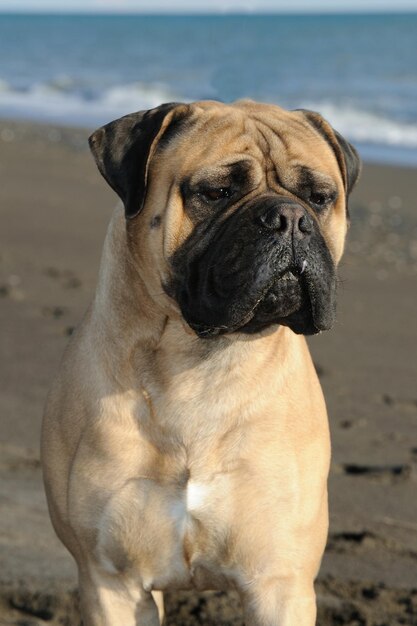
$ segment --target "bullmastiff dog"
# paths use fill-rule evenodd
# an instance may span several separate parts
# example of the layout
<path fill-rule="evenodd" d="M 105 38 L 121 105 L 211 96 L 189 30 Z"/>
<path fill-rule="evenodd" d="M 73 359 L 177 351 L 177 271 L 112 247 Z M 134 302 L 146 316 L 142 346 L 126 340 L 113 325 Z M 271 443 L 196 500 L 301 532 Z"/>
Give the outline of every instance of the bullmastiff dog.
<path fill-rule="evenodd" d="M 304 337 L 330 328 L 334 322 L 338 262 L 342 254 L 347 226 L 347 197 L 359 174 L 359 159 L 354 149 L 318 113 L 244 101 L 228 104 L 206 101 L 189 104 L 167 104 L 146 112 L 132 113 L 99 129 L 89 139 L 100 172 L 125 205 L 115 211 L 108 230 L 95 298 L 69 345 L 48 400 L 43 427 L 42 454 L 46 491 L 54 529 L 77 562 L 82 613 L 84 626 L 157 626 L 163 615 L 161 591 L 181 589 L 236 589 L 240 594 L 247 626 L 313 626 L 316 616 L 314 581 L 325 545 L 328 525 L 327 487 L 330 453 L 328 424 L 322 392 Z"/>

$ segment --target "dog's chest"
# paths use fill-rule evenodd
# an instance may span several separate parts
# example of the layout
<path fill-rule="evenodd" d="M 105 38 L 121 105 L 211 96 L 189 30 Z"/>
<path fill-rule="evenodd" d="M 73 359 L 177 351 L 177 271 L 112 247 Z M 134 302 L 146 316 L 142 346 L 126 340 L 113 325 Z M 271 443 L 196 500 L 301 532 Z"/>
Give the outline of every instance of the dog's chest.
<path fill-rule="evenodd" d="M 136 478 L 131 480 L 119 491 L 109 499 L 100 520 L 97 554 L 102 565 L 111 573 L 129 573 L 139 578 L 145 589 L 166 589 L 191 586 L 199 588 L 225 586 L 227 579 L 234 580 L 236 572 L 228 564 L 230 557 L 227 546 L 231 528 L 233 480 L 229 473 L 218 473 L 201 480 L 189 479 L 184 485 L 174 484 L 162 484 L 149 478 Z"/>

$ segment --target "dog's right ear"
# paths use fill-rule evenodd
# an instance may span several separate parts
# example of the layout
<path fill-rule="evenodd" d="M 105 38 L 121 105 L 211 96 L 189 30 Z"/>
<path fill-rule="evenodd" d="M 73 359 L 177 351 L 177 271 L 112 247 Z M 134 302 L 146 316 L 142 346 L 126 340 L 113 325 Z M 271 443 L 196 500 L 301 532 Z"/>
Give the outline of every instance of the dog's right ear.
<path fill-rule="evenodd" d="M 184 108 L 178 103 L 169 103 L 150 110 L 133 113 L 111 122 L 95 131 L 89 138 L 89 145 L 100 172 L 108 183 L 124 202 L 126 218 L 132 218 L 139 214 L 145 203 L 149 164 L 157 143 L 174 117 L 174 112 L 177 107 Z"/>

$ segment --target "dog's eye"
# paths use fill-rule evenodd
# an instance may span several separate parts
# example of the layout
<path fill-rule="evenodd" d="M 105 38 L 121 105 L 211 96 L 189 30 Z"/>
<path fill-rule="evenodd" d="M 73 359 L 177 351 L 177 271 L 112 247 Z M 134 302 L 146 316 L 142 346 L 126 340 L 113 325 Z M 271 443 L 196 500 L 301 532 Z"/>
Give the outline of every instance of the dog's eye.
<path fill-rule="evenodd" d="M 319 207 L 324 207 L 330 202 L 331 198 L 327 195 L 323 193 L 317 192 L 311 192 L 310 197 L 310 202 L 316 206 Z"/>
<path fill-rule="evenodd" d="M 200 193 L 206 200 L 211 201 L 216 201 L 227 198 L 231 197 L 231 188 L 219 188 L 215 189 L 206 189 Z"/>

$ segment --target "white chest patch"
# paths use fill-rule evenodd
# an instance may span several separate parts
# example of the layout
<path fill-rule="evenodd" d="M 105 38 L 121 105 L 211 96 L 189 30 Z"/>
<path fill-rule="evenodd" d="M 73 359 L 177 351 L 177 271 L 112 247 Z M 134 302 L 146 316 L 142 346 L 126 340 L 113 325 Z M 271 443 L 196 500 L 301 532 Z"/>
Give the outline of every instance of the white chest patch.
<path fill-rule="evenodd" d="M 187 512 L 195 511 L 204 507 L 208 500 L 210 490 L 209 486 L 203 483 L 196 482 L 190 481 L 187 486 L 186 491 L 186 506 Z"/>

